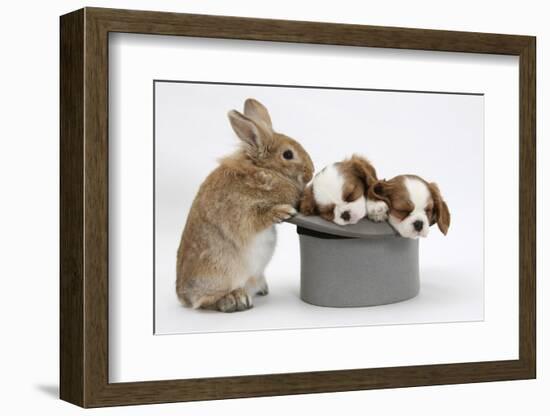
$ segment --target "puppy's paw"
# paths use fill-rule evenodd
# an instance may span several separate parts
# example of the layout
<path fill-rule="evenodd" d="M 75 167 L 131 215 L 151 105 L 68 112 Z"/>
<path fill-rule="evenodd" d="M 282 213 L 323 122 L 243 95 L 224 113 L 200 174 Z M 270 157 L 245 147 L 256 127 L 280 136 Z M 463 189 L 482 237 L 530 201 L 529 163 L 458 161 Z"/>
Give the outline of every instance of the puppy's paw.
<path fill-rule="evenodd" d="M 253 307 L 252 299 L 249 295 L 246 290 L 240 288 L 236 289 L 223 297 L 216 302 L 216 308 L 218 311 L 227 313 L 247 310 Z"/>
<path fill-rule="evenodd" d="M 385 201 L 380 201 L 372 200 L 367 198 L 366 206 L 367 210 L 367 218 L 372 221 L 376 222 L 380 222 L 388 220 L 388 206 Z"/>
<path fill-rule="evenodd" d="M 297 214 L 297 210 L 292 206 L 288 204 L 280 204 L 274 206 L 271 211 L 273 218 L 273 222 L 280 223 L 295 216 Z"/>

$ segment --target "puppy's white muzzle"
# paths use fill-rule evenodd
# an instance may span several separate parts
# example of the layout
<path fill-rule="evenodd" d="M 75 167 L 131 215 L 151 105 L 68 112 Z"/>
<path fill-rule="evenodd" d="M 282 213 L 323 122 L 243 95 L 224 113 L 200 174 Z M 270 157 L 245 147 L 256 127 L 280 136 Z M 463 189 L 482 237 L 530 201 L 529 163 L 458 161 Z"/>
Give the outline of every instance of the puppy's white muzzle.
<path fill-rule="evenodd" d="M 350 203 L 346 203 L 346 202 L 336 205 L 334 209 L 334 218 L 333 222 L 339 225 L 350 225 L 355 224 L 365 217 L 366 213 L 366 199 L 363 197 L 361 197 L 356 200 Z"/>
<path fill-rule="evenodd" d="M 429 232 L 429 221 L 427 217 L 424 213 L 417 213 L 413 212 L 408 216 L 405 219 L 401 220 L 392 215 L 389 216 L 389 222 L 398 233 L 403 237 L 415 239 L 416 238 L 423 237 L 424 238 L 428 236 Z"/>

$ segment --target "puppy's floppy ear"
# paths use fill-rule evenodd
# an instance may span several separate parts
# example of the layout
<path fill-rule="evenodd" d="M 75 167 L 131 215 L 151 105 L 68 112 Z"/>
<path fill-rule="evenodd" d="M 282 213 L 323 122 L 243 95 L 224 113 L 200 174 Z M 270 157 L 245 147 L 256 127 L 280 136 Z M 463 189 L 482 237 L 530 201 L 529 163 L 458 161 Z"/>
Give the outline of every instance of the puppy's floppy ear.
<path fill-rule="evenodd" d="M 446 203 L 443 199 L 440 192 L 439 188 L 436 183 L 429 183 L 428 186 L 430 190 L 434 203 L 434 207 L 430 226 L 436 222 L 441 232 L 445 235 L 447 234 L 450 224 L 450 213 L 448 207 Z"/>
<path fill-rule="evenodd" d="M 306 187 L 301 198 L 299 205 L 299 212 L 303 214 L 308 216 L 318 214 L 317 209 L 317 205 L 314 196 L 313 190 L 313 186 L 311 184 Z"/>
<path fill-rule="evenodd" d="M 391 203 L 390 199 L 388 195 L 389 187 L 389 183 L 385 180 L 378 180 L 372 184 L 369 188 L 367 194 L 367 198 L 373 200 L 377 200 L 384 201 L 390 208 Z"/>
<path fill-rule="evenodd" d="M 252 98 L 248 98 L 245 102 L 244 107 L 244 115 L 257 122 L 262 123 L 269 129 L 272 130 L 272 122 L 267 108 L 258 101 Z"/>
<path fill-rule="evenodd" d="M 246 144 L 248 148 L 247 150 L 253 150 L 260 151 L 267 145 L 268 135 L 255 121 L 247 117 L 235 110 L 231 110 L 228 115 L 232 128 L 240 139 Z"/>
<path fill-rule="evenodd" d="M 357 176 L 363 180 L 366 190 L 372 186 L 377 180 L 377 176 L 375 168 L 371 164 L 368 160 L 355 154 L 351 158 L 351 162 L 355 172 Z"/>

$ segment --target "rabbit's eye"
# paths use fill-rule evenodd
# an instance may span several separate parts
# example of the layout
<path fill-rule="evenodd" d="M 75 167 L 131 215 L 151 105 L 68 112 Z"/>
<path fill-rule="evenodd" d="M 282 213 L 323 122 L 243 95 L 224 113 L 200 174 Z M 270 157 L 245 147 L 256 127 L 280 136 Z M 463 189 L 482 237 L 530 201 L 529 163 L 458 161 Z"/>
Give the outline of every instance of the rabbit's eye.
<path fill-rule="evenodd" d="M 286 150 L 283 154 L 283 158 L 287 160 L 289 160 L 293 159 L 293 152 L 290 150 Z"/>

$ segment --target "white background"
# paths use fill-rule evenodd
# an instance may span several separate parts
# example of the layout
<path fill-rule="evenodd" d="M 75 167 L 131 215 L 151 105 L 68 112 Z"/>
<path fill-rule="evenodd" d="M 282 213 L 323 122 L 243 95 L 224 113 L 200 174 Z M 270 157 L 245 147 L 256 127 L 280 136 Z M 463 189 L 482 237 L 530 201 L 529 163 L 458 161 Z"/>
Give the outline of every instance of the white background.
<path fill-rule="evenodd" d="M 362 325 L 472 321 L 483 319 L 483 187 L 484 125 L 483 96 L 379 91 L 355 91 L 336 89 L 295 88 L 158 82 L 155 88 L 156 221 L 155 226 L 156 248 L 155 267 L 156 273 L 155 334 L 296 328 L 333 327 Z M 246 97 L 255 97 L 269 109 L 276 130 L 296 138 L 310 154 L 318 172 L 328 164 L 350 156 L 354 151 L 367 156 L 374 164 L 380 177 L 389 178 L 401 173 L 415 173 L 438 183 L 451 209 L 452 228 L 445 238 L 435 226 L 427 239 L 421 240 L 420 255 L 421 292 L 415 299 L 378 307 L 362 308 L 328 308 L 306 304 L 299 299 L 300 271 L 300 250 L 295 226 L 286 223 L 278 227 L 278 242 L 275 254 L 266 271 L 270 292 L 269 297 L 255 297 L 255 309 L 239 314 L 227 314 L 183 308 L 175 295 L 175 255 L 190 206 L 201 183 L 217 164 L 217 159 L 234 151 L 238 141 L 230 126 L 226 113 L 233 108 L 240 110 Z M 500 71 L 498 61 L 514 78 L 516 61 L 494 59 L 493 72 Z M 511 136 L 510 141 L 514 150 L 517 139 Z M 449 147 L 453 147 L 453 157 L 449 158 Z M 497 141 L 501 146 L 504 138 L 499 135 Z"/>
<path fill-rule="evenodd" d="M 262 4 L 250 1 L 235 1 L 224 4 L 214 1 L 151 1 L 85 2 L 66 1 L 9 3 L 3 10 L 1 27 L 5 59 L 1 68 L 4 82 L 2 93 L 2 148 L 0 165 L 4 199 L 0 209 L 2 231 L 2 276 L 4 283 L 1 306 L 3 331 L 0 365 L 3 372 L 1 387 L 4 393 L 1 409 L 15 414 L 35 411 L 50 414 L 74 414 L 82 412 L 77 407 L 56 400 L 58 380 L 58 247 L 58 15 L 86 5 L 310 20 L 538 35 L 538 107 L 539 167 L 550 161 L 542 127 L 544 106 L 550 94 L 543 72 L 548 70 L 544 65 L 550 50 L 547 42 L 550 35 L 543 2 L 464 1 L 449 3 L 444 7 L 436 1 L 379 3 L 362 3 L 349 1 L 298 3 L 289 0 Z M 542 352 L 548 333 L 541 331 L 548 315 L 542 303 L 550 298 L 539 264 L 538 298 L 539 380 L 360 392 L 136 407 L 91 411 L 87 414 L 224 414 L 260 412 L 267 414 L 313 410 L 320 414 L 330 414 L 356 408 L 358 413 L 371 412 L 409 413 L 462 415 L 474 409 L 479 413 L 517 414 L 521 412 L 544 415 L 548 408 L 549 362 Z M 539 214 L 547 203 L 542 201 L 542 182 L 547 180 L 549 169 L 539 170 L 539 206 Z M 548 222 L 539 216 L 539 257 L 542 261 L 543 230 L 549 232 Z M 25 29 L 21 30 L 21 15 L 25 21 Z"/>

